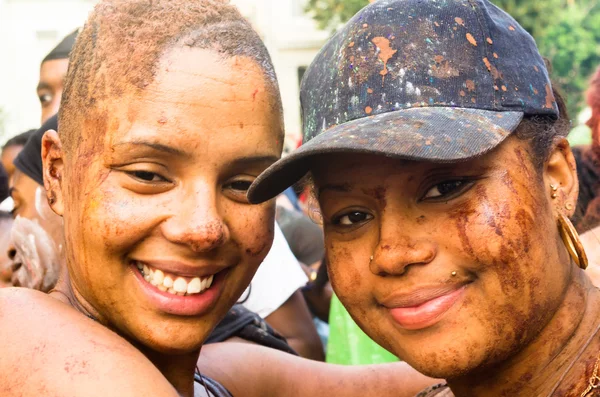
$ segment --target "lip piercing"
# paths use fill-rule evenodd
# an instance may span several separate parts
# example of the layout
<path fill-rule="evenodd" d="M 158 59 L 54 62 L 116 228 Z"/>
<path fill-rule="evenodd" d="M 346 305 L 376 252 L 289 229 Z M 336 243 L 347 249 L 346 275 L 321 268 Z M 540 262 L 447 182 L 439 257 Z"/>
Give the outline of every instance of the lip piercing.
<path fill-rule="evenodd" d="M 451 274 L 452 278 L 453 277 L 457 276 L 457 272 L 455 271 L 454 270 Z"/>

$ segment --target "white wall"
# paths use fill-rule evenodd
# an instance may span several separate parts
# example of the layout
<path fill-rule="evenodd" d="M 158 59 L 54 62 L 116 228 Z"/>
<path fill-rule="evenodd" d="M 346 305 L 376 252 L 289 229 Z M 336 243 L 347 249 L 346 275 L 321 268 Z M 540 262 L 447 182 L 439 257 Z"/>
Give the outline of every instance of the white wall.
<path fill-rule="evenodd" d="M 0 144 L 8 138 L 28 129 L 39 127 L 40 108 L 36 94 L 40 63 L 44 56 L 65 36 L 83 23 L 96 1 L 92 0 L 0 0 L 0 107 L 5 115 L 4 124 L 4 135 L 0 135 Z M 298 139 L 300 132 L 300 119 L 298 93 L 298 67 L 307 66 L 328 36 L 326 32 L 317 30 L 313 21 L 303 13 L 304 0 L 231 0 L 250 21 L 265 42 L 271 54 L 281 87 L 287 133 Z"/>
<path fill-rule="evenodd" d="M 39 66 L 44 56 L 65 36 L 83 23 L 94 3 L 92 0 L 0 0 L 0 106 L 4 115 L 4 136 L 0 136 L 0 143 L 7 138 L 29 129 L 39 127 L 41 114 L 36 92 L 39 75 Z"/>

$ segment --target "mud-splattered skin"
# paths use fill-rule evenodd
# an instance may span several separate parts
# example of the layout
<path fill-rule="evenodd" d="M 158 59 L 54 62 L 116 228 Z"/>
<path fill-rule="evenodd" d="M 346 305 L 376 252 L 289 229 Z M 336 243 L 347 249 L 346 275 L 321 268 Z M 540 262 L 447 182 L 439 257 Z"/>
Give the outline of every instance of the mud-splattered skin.
<path fill-rule="evenodd" d="M 324 222 L 330 276 L 334 289 L 357 323 L 376 341 L 420 371 L 431 376 L 448 379 L 454 393 L 459 396 L 476 395 L 548 395 L 567 366 L 575 360 L 589 371 L 580 368 L 569 373 L 559 387 L 582 392 L 600 347 L 596 336 L 578 361 L 575 355 L 597 330 L 598 294 L 582 271 L 572 264 L 556 228 L 556 217 L 567 201 L 574 202 L 578 192 L 569 146 L 561 146 L 553 154 L 541 174 L 531 165 L 528 142 L 511 137 L 491 153 L 471 161 L 444 165 L 422 162 L 410 162 L 365 155 L 336 155 L 313 165 L 313 172 Z M 449 285 L 466 286 L 457 302 L 432 325 L 418 330 L 408 330 L 395 321 L 384 303 L 396 294 L 411 293 L 416 297 L 424 287 L 441 288 Z M 550 182 L 561 186 L 557 200 L 551 200 Z"/>
<path fill-rule="evenodd" d="M 163 57 L 155 81 L 141 92 L 132 89 L 119 98 L 99 105 L 106 112 L 84 126 L 83 139 L 76 153 L 62 153 L 56 133 L 49 133 L 43 138 L 45 175 L 50 181 L 50 192 L 58 197 L 54 209 L 64 217 L 70 286 L 64 293 L 73 295 L 81 308 L 140 348 L 181 392 L 179 378 L 189 387 L 190 373 L 176 369 L 182 366 L 194 366 L 202 342 L 247 286 L 269 248 L 273 237 L 274 209 L 271 203 L 258 206 L 247 204 L 246 190 L 255 177 L 280 156 L 282 127 L 281 118 L 258 66 L 248 59 L 236 57 L 224 59 L 213 51 L 184 48 L 173 50 Z M 202 269 L 208 266 L 229 267 L 221 295 L 213 306 L 201 316 L 179 316 L 162 312 L 148 302 L 130 266 L 132 260 L 181 262 Z M 169 360 L 169 354 L 182 354 L 177 360 Z"/>

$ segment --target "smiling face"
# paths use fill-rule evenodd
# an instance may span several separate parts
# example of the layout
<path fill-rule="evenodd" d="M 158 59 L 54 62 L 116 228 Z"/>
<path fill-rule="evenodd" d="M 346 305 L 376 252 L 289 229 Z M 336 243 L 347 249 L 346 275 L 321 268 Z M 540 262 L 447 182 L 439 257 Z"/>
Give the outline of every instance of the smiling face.
<path fill-rule="evenodd" d="M 548 166 L 542 178 L 529 159 L 527 142 L 511 137 L 491 153 L 468 162 L 442 165 L 424 162 L 412 162 L 367 155 L 339 155 L 320 160 L 312 169 L 323 217 L 330 277 L 334 290 L 359 325 L 376 341 L 420 371 L 431 376 L 449 378 L 503 360 L 517 352 L 545 326 L 563 298 L 570 276 L 569 259 L 556 227 L 556 204 L 546 193 L 556 178 L 566 188 L 564 162 L 561 171 Z M 568 198 L 561 188 L 561 200 Z"/>
<path fill-rule="evenodd" d="M 129 339 L 162 353 L 189 352 L 198 349 L 202 342 L 243 292 L 271 245 L 274 225 L 274 209 L 271 203 L 258 206 L 247 204 L 246 190 L 257 175 L 280 156 L 282 129 L 280 112 L 258 66 L 246 57 L 225 58 L 209 50 L 184 48 L 171 51 L 161 59 L 154 82 L 143 90 L 125 92 L 120 99 L 104 103 L 107 116 L 84 124 L 84 139 L 73 154 L 52 157 L 59 152 L 56 134 L 51 134 L 55 140 L 44 160 L 45 175 L 58 175 L 52 183 L 62 180 L 54 209 L 64 216 L 69 272 L 75 295 L 85 309 Z M 44 148 L 49 147 L 49 134 L 44 139 Z"/>
<path fill-rule="evenodd" d="M 58 112 L 63 90 L 64 79 L 68 69 L 69 59 L 55 59 L 42 62 L 40 69 L 40 77 L 37 89 L 37 94 L 40 102 L 42 114 L 41 121 L 42 125 L 48 119 Z"/>

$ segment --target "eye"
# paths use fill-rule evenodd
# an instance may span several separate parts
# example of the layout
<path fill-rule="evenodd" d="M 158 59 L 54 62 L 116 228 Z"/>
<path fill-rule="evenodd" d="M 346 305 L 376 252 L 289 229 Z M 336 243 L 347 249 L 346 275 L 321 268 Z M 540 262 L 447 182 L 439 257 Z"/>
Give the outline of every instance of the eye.
<path fill-rule="evenodd" d="M 228 187 L 232 189 L 233 190 L 241 192 L 246 192 L 250 187 L 252 183 L 251 181 L 241 180 L 237 180 L 239 181 L 234 181 L 225 186 Z"/>
<path fill-rule="evenodd" d="M 147 171 L 128 171 L 127 174 L 128 174 L 134 178 L 145 182 L 169 182 L 167 179 L 156 173 Z"/>
<path fill-rule="evenodd" d="M 39 100 L 42 106 L 46 106 L 51 103 L 52 99 L 52 95 L 50 94 L 41 94 L 43 95 L 39 95 Z"/>
<path fill-rule="evenodd" d="M 422 198 L 423 201 L 429 200 L 433 200 L 441 198 L 445 198 L 447 199 L 455 196 L 459 194 L 472 185 L 472 181 L 458 180 L 450 180 L 439 183 L 430 188 Z"/>
<path fill-rule="evenodd" d="M 349 226 L 357 224 L 366 222 L 373 219 L 373 216 L 367 213 L 359 211 L 354 211 L 338 216 L 333 219 L 333 224 L 345 226 Z"/>

